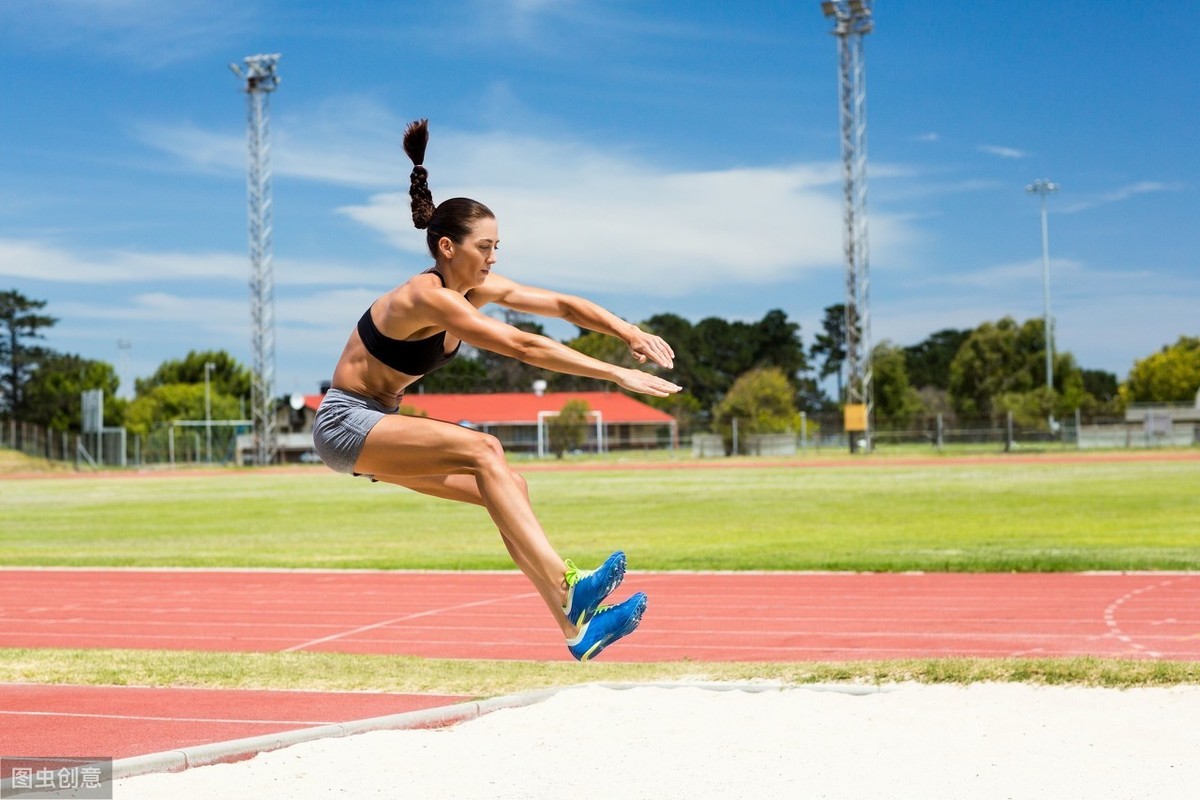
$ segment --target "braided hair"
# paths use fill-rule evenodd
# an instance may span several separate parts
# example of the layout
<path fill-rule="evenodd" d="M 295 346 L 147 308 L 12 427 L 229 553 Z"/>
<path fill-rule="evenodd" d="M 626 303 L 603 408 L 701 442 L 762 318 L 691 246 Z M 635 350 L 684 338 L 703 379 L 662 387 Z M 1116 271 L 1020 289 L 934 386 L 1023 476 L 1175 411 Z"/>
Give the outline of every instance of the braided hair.
<path fill-rule="evenodd" d="M 428 184 L 428 171 L 423 165 L 429 135 L 427 119 L 420 119 L 409 124 L 404 132 L 403 147 L 414 166 L 410 175 L 410 193 L 412 218 L 415 228 L 426 230 L 427 246 L 432 256 L 437 257 L 437 243 L 443 237 L 448 237 L 455 243 L 461 245 L 475 222 L 484 218 L 494 219 L 495 215 L 488 207 L 477 201 L 466 198 L 451 198 L 435 206 Z"/>

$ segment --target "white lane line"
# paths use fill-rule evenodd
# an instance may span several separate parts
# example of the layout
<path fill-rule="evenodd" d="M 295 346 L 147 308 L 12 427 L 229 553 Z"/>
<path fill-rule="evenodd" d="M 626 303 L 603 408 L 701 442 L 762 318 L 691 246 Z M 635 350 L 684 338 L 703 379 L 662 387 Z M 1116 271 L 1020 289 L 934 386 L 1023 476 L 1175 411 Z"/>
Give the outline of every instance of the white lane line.
<path fill-rule="evenodd" d="M 310 647 L 401 622 L 445 613 L 463 609 L 483 606 L 503 602 L 509 602 L 537 596 L 537 592 L 527 592 L 520 594 L 470 602 L 442 608 L 428 610 L 395 618 L 345 631 L 299 644 L 286 648 L 280 652 L 294 652 Z"/>
<path fill-rule="evenodd" d="M 329 724 L 329 720 L 318 721 L 304 720 L 237 719 L 146 716 L 134 715 L 78 713 L 74 712 L 18 711 L 0 710 L 0 715 L 13 716 L 60 717 L 142 721 L 152 721 L 176 723 L 192 723 L 237 724 L 299 725 L 308 726 Z"/>

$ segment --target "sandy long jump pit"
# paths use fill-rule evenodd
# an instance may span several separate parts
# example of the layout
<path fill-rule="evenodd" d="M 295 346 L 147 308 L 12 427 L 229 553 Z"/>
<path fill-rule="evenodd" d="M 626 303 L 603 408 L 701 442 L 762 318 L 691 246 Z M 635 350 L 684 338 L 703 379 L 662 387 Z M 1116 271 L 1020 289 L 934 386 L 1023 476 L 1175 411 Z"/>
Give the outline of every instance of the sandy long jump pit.
<path fill-rule="evenodd" d="M 612 687 L 594 685 L 564 689 L 533 705 L 502 709 L 449 728 L 385 731 L 304 743 L 239 762 L 119 780 L 113 796 L 126 800 L 172 797 L 209 798 L 579 798 L 928 798 L 1192 798 L 1200 782 L 1200 687 L 1104 689 L 1013 684 L 780 687 L 768 685 L 715 686 L 711 685 Z"/>

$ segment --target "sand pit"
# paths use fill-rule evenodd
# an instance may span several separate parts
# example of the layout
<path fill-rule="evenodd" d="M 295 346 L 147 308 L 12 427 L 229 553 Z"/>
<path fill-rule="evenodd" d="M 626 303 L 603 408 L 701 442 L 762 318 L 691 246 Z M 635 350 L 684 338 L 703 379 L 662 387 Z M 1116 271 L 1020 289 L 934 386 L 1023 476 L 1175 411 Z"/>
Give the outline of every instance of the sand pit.
<path fill-rule="evenodd" d="M 120 780 L 113 795 L 121 800 L 272 798 L 617 798 L 921 798 L 1192 798 L 1200 784 L 1200 687 L 1115 690 L 988 683 L 964 687 L 903 684 L 861 694 L 807 688 L 720 690 L 696 686 L 611 689 L 591 686 L 564 690 L 535 705 L 501 710 L 447 729 L 378 732 L 301 744 L 244 761 Z"/>

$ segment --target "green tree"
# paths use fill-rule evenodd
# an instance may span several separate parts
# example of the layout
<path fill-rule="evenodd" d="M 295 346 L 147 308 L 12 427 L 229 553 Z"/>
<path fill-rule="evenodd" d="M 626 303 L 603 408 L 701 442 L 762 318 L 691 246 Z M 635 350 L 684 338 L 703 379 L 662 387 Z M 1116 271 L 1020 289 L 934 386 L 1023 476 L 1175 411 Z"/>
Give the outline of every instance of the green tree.
<path fill-rule="evenodd" d="M 693 432 L 702 428 L 704 423 L 703 407 L 697 398 L 689 392 L 685 390 L 665 397 L 644 396 L 638 399 L 672 416 L 676 422 L 678 435 L 685 438 L 691 436 Z"/>
<path fill-rule="evenodd" d="M 485 365 L 472 355 L 461 352 L 459 356 L 444 366 L 424 376 L 410 391 L 417 393 L 460 393 L 465 394 L 485 392 L 490 390 L 488 371 Z"/>
<path fill-rule="evenodd" d="M 1194 400 L 1200 387 L 1200 338 L 1181 336 L 1175 344 L 1163 347 L 1160 351 L 1135 362 L 1125 382 L 1120 388 L 1121 397 L 1128 403 L 1149 402 L 1190 402 Z"/>
<path fill-rule="evenodd" d="M 113 366 L 104 362 L 85 359 L 77 355 L 51 353 L 43 357 L 25 385 L 25 394 L 29 409 L 25 421 L 63 432 L 80 432 L 82 425 L 81 394 L 86 390 L 102 389 L 104 397 L 104 426 L 114 427 L 123 424 L 125 401 L 116 397 L 119 379 Z"/>
<path fill-rule="evenodd" d="M 802 377 L 799 382 L 799 388 L 796 394 L 795 403 L 800 410 L 811 413 L 833 412 L 837 410 L 837 405 L 823 390 L 816 379 L 812 377 Z"/>
<path fill-rule="evenodd" d="M 565 342 L 566 346 L 584 354 L 605 362 L 628 368 L 657 369 L 653 364 L 639 365 L 626 344 L 620 339 L 593 331 L 580 329 L 578 336 Z M 613 386 L 606 381 L 579 376 L 550 372 L 543 372 L 543 377 L 553 391 L 609 391 Z"/>
<path fill-rule="evenodd" d="M 730 388 L 738 376 L 755 366 L 755 343 L 751 337 L 751 325 L 738 321 L 732 322 L 716 317 L 702 319 L 696 326 L 697 371 L 701 384 L 692 390 L 703 403 L 712 404 L 717 402 Z"/>
<path fill-rule="evenodd" d="M 734 418 L 738 420 L 739 433 L 780 433 L 799 430 L 799 415 L 794 403 L 795 392 L 783 372 L 777 366 L 750 370 L 739 377 L 715 409 L 714 427 L 729 444 L 732 440 L 732 425 Z"/>
<path fill-rule="evenodd" d="M 1077 364 L 1073 355 L 1068 352 L 1062 352 L 1055 355 L 1053 364 L 1056 402 L 1054 409 L 1055 416 L 1061 419 L 1073 414 L 1076 408 L 1092 413 L 1098 410 L 1102 403 L 1088 392 L 1085 385 L 1084 372 Z"/>
<path fill-rule="evenodd" d="M 50 350 L 30 344 L 29 340 L 44 338 L 40 330 L 54 326 L 58 319 L 38 312 L 46 306 L 46 301 L 33 300 L 14 290 L 0 292 L 0 414 L 23 421 L 27 419 L 28 403 L 25 394 L 25 384 L 40 361 L 49 355 Z"/>
<path fill-rule="evenodd" d="M 1008 411 L 1027 413 L 1032 420 L 1034 408 L 1047 420 L 1051 414 L 1060 417 L 1070 414 L 1077 408 L 1095 409 L 1097 401 L 1086 392 L 1082 371 L 1070 353 L 1059 353 L 1054 356 L 1052 390 L 1046 391 L 1044 328 L 1042 318 L 1031 319 L 1019 326 L 1011 317 L 995 323 L 985 323 L 970 334 L 951 363 L 949 393 L 955 410 L 964 416 L 984 415 L 997 419 Z"/>
<path fill-rule="evenodd" d="M 524 363 L 516 359 L 480 349 L 475 357 L 483 368 L 486 375 L 486 381 L 477 388 L 476 392 L 530 392 L 535 380 L 548 380 L 549 376 L 546 371 Z M 504 318 L 507 323 L 524 331 L 545 336 L 544 328 L 529 315 L 505 309 Z"/>
<path fill-rule="evenodd" d="M 906 428 L 922 409 L 921 398 L 909 381 L 906 365 L 906 351 L 884 340 L 872 350 L 872 369 L 874 381 L 874 410 L 876 419 L 880 425 L 897 429 Z"/>
<path fill-rule="evenodd" d="M 960 347 L 971 334 L 970 330 L 944 329 L 935 333 L 916 345 L 903 348 L 909 383 L 918 389 L 929 387 L 946 390 L 949 386 L 950 366 Z"/>
<path fill-rule="evenodd" d="M 1110 372 L 1098 370 L 1090 370 L 1084 369 L 1081 374 L 1085 391 L 1101 402 L 1107 402 L 1119 397 L 1119 382 L 1117 376 Z"/>
<path fill-rule="evenodd" d="M 954 408 L 961 414 L 972 416 L 991 416 L 998 412 L 992 399 L 1002 394 L 1027 392 L 1036 386 L 1033 361 L 1045 354 L 1040 349 L 1032 353 L 1023 347 L 1036 337 L 1027 334 L 1022 337 L 1022 328 L 1009 316 L 995 323 L 985 322 L 968 336 L 951 362 L 948 388 Z M 1030 320 L 1025 327 L 1036 326 L 1040 336 L 1041 320 Z"/>
<path fill-rule="evenodd" d="M 788 321 L 784 311 L 776 309 L 767 312 L 757 323 L 732 322 L 716 317 L 705 318 L 694 326 L 681 317 L 671 314 L 656 315 L 643 323 L 644 327 L 663 337 L 676 353 L 671 378 L 686 389 L 706 411 L 713 408 L 730 389 L 738 376 L 753 368 L 777 367 L 792 386 L 794 394 L 804 390 L 803 375 L 810 369 L 799 333 L 799 325 Z"/>
<path fill-rule="evenodd" d="M 198 384 L 202 386 L 205 382 L 206 364 L 211 363 L 215 366 L 209 371 L 210 393 L 244 398 L 249 397 L 251 389 L 251 372 L 225 351 L 216 351 L 190 351 L 184 359 L 163 362 L 150 378 L 136 380 L 135 385 L 137 396 L 148 394 L 157 387 L 178 384 Z"/>
<path fill-rule="evenodd" d="M 1002 393 L 992 398 L 993 408 L 997 416 L 1011 412 L 1015 425 L 1025 428 L 1042 428 L 1058 403 L 1057 395 L 1043 384 L 1027 391 Z"/>
<path fill-rule="evenodd" d="M 825 307 L 822 322 L 822 332 L 818 333 L 810 350 L 810 357 L 819 362 L 818 377 L 822 380 L 831 376 L 836 376 L 837 398 L 841 400 L 843 393 L 843 366 L 847 356 L 846 346 L 847 342 L 845 318 L 846 312 L 844 303 Z"/>
<path fill-rule="evenodd" d="M 675 354 L 671 380 L 688 390 L 692 390 L 700 384 L 697 375 L 697 350 L 694 326 L 686 319 L 674 314 L 659 314 L 649 318 L 642 323 L 643 328 L 663 338 L 672 348 Z"/>
<path fill-rule="evenodd" d="M 810 371 L 807 356 L 800 337 L 800 325 L 788 321 L 786 313 L 779 309 L 769 310 L 756 325 L 756 365 L 762 367 L 778 367 L 792 384 L 794 391 L 800 391 L 802 376 Z"/>
<path fill-rule="evenodd" d="M 176 383 L 156 386 L 140 394 L 128 404 L 125 413 L 125 425 L 132 434 L 146 435 L 163 424 L 180 421 L 202 422 L 206 417 L 205 390 L 202 383 Z M 240 414 L 238 398 L 223 392 L 212 392 L 210 385 L 211 420 L 238 419 Z"/>
<path fill-rule="evenodd" d="M 546 422 L 548 445 L 557 458 L 561 459 L 566 452 L 580 449 L 586 440 L 587 432 L 589 407 L 584 400 L 574 399 L 566 402 L 558 415 L 549 417 Z"/>

